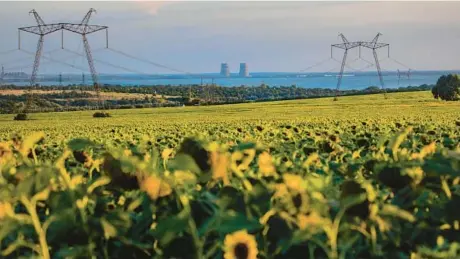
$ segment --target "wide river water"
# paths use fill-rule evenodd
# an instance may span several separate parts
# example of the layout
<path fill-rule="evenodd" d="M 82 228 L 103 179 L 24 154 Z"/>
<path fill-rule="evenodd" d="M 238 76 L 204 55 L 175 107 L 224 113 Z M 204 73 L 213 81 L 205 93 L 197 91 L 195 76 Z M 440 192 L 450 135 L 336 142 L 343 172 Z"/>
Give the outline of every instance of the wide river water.
<path fill-rule="evenodd" d="M 305 74 L 291 73 L 270 73 L 251 73 L 249 77 L 241 77 L 232 74 L 230 77 L 223 77 L 217 74 L 169 75 L 149 75 L 125 74 L 99 75 L 99 80 L 102 84 L 134 86 L 139 85 L 177 85 L 210 84 L 214 83 L 221 86 L 257 86 L 264 84 L 271 86 L 287 86 L 296 85 L 297 87 L 312 88 L 335 88 L 337 84 L 337 73 L 309 73 Z M 452 73 L 460 73 L 460 71 L 412 71 L 410 77 L 402 74 L 399 78 L 397 72 L 383 72 L 383 80 L 385 87 L 392 88 L 411 86 L 418 86 L 424 84 L 435 84 L 438 79 L 441 75 Z M 377 72 L 357 72 L 355 73 L 345 73 L 342 80 L 341 89 L 363 89 L 370 86 L 381 86 Z M 63 85 L 82 84 L 83 78 L 81 74 L 63 74 L 60 81 L 59 75 L 40 75 L 38 82 L 41 85 Z M 12 83 L 16 85 L 28 85 L 27 79 L 21 80 L 4 79 L 4 83 Z M 85 73 L 85 84 L 91 83 L 91 76 Z"/>

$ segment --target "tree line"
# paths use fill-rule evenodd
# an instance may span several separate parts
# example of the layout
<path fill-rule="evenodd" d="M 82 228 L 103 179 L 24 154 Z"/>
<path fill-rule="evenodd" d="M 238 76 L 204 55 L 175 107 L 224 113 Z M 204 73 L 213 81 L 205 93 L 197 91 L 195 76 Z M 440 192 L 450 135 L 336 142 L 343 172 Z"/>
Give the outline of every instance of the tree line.
<path fill-rule="evenodd" d="M 262 84 L 258 86 L 243 86 L 229 87 L 214 85 L 166 85 L 138 86 L 104 85 L 100 87 L 100 92 L 109 92 L 139 94 L 139 98 L 123 98 L 104 101 L 108 109 L 153 107 L 187 105 L 211 105 L 237 103 L 255 101 L 265 101 L 299 99 L 335 96 L 335 89 L 321 88 L 305 88 L 294 86 L 271 86 Z M 97 102 L 95 94 L 90 92 L 95 89 L 91 86 L 42 86 L 38 88 L 46 93 L 34 94 L 32 109 L 43 111 L 78 110 L 93 109 Z M 0 95 L 0 113 L 12 113 L 20 111 L 25 105 L 29 97 L 27 92 L 21 95 Z M 337 94 L 344 96 L 382 93 L 384 91 L 375 85 L 361 90 L 340 90 Z M 430 91 L 436 86 L 423 84 L 425 85 L 385 89 L 386 92 Z M 0 90 L 24 90 L 29 90 L 30 86 L 2 85 Z"/>

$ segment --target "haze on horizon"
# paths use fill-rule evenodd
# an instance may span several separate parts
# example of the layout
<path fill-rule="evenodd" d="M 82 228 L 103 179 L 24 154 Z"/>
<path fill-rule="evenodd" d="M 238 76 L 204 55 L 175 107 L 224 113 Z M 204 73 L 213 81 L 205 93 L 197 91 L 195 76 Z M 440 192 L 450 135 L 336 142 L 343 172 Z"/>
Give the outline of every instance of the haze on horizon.
<path fill-rule="evenodd" d="M 391 44 L 391 57 L 416 70 L 451 70 L 460 69 L 460 17 L 457 13 L 460 8 L 460 2 L 159 2 L 137 1 L 115 2 L 0 2 L 0 52 L 17 48 L 17 28 L 36 25 L 34 18 L 27 13 L 34 8 L 47 23 L 62 22 L 79 22 L 90 8 L 98 10 L 89 23 L 109 26 L 109 47 L 149 60 L 192 73 L 218 72 L 220 63 L 228 62 L 232 73 L 238 72 L 239 62 L 247 62 L 250 72 L 297 72 L 329 57 L 331 44 L 341 42 L 337 36 L 340 31 L 351 41 L 360 40 L 371 40 L 379 32 L 383 34 L 379 41 Z M 167 70 L 147 65 L 105 50 L 105 32 L 89 36 L 95 58 L 147 73 L 172 73 Z M 61 36 L 59 32 L 45 37 L 45 54 L 54 59 L 68 57 L 70 53 L 59 51 Z M 84 53 L 80 37 L 65 32 L 65 48 Z M 31 64 L 33 57 L 19 52 L 7 55 L 0 55 L 0 63 L 8 67 L 9 61 L 31 57 L 20 64 Z M 60 65 L 43 63 L 39 73 L 80 72 Z M 39 36 L 21 33 L 22 48 L 34 52 Z M 96 62 L 99 73 L 122 73 L 126 72 Z M 86 61 L 82 57 L 65 61 L 78 66 L 87 67 Z M 402 69 L 398 64 L 382 61 L 383 69 Z M 311 71 L 325 71 L 339 65 L 332 62 Z M 341 60 L 342 53 L 335 50 L 334 57 Z M 357 51 L 350 54 L 350 61 L 357 57 Z M 382 59 L 387 55 L 385 50 L 378 53 Z M 363 53 L 367 60 L 373 59 L 369 53 Z M 363 67 L 365 63 L 358 64 L 354 67 Z"/>

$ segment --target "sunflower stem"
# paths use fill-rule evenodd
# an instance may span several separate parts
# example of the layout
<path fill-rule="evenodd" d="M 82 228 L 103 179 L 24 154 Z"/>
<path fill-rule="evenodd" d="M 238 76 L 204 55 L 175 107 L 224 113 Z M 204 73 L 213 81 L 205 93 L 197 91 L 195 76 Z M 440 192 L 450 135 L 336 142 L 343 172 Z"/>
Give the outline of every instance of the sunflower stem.
<path fill-rule="evenodd" d="M 188 223 L 195 247 L 196 247 L 196 259 L 199 259 L 203 258 L 203 245 L 199 237 L 199 236 L 195 222 L 194 222 L 192 217 L 189 217 Z"/>
<path fill-rule="evenodd" d="M 219 247 L 219 243 L 217 242 L 216 242 L 214 244 L 208 251 L 204 257 L 204 258 L 208 259 L 206 258 L 211 258 L 216 251 Z"/>
<path fill-rule="evenodd" d="M 309 252 L 309 258 L 311 259 L 315 259 L 314 253 L 314 249 L 311 244 L 308 244 Z"/>
<path fill-rule="evenodd" d="M 64 165 L 63 167 L 63 161 L 70 155 L 70 151 L 66 151 L 60 158 L 56 164 L 59 174 L 61 177 L 68 193 L 72 201 L 72 209 L 74 210 L 78 210 L 80 216 L 82 221 L 82 227 L 85 232 L 88 236 L 88 241 L 92 240 L 91 239 L 90 234 L 91 232 L 87 224 L 87 218 L 85 213 L 84 208 L 77 206 L 77 199 L 74 192 L 71 190 L 74 189 L 73 183 L 71 182 L 71 178 L 65 167 Z M 88 250 L 92 257 L 93 254 L 90 242 L 87 243 Z"/>
<path fill-rule="evenodd" d="M 30 201 L 24 196 L 20 197 L 21 204 L 22 202 L 24 206 L 31 217 L 34 229 L 39 238 L 40 248 L 41 252 L 40 253 L 43 259 L 50 259 L 49 247 L 47 243 L 46 237 L 46 233 L 43 229 L 36 211 L 36 205 Z"/>

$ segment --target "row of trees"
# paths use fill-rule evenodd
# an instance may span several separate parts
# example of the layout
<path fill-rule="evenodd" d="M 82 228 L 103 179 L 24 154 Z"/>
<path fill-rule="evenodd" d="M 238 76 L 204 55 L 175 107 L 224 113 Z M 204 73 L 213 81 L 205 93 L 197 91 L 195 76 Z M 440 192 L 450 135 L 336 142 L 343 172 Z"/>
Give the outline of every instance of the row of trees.
<path fill-rule="evenodd" d="M 101 92 L 131 93 L 140 94 L 138 99 L 127 98 L 121 99 L 106 100 L 106 105 L 115 108 L 125 108 L 148 107 L 208 104 L 221 104 L 251 101 L 263 101 L 325 97 L 335 95 L 335 89 L 315 88 L 302 88 L 294 86 L 273 87 L 263 84 L 256 87 L 243 86 L 235 87 L 225 87 L 213 85 L 168 86 L 170 85 L 137 86 L 106 85 L 102 87 Z M 94 89 L 90 86 L 43 86 L 39 89 L 50 92 L 35 95 L 31 110 L 75 110 L 88 109 L 97 104 L 95 95 L 90 92 Z M 446 75 L 439 78 L 436 85 L 429 85 L 413 86 L 387 89 L 386 92 L 402 92 L 431 90 L 435 98 L 445 100 L 459 100 L 460 92 L 460 78 L 456 75 Z M 12 113 L 21 110 L 27 101 L 27 94 L 21 95 L 0 95 L 0 113 Z M 339 95 L 358 95 L 379 93 L 383 91 L 378 87 L 372 86 L 361 90 L 341 90 Z M 0 90 L 10 89 L 21 90 L 26 90 L 30 88 L 26 86 L 2 85 Z"/>

